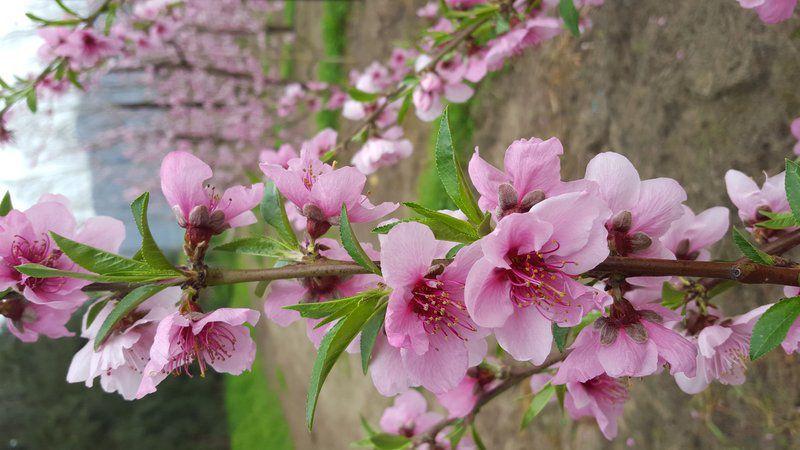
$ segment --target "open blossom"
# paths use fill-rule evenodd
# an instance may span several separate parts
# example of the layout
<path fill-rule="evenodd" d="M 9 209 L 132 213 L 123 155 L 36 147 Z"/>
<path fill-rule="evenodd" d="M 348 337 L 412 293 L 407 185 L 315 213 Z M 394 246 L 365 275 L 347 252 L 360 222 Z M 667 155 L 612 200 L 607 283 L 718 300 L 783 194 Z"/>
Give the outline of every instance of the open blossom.
<path fill-rule="evenodd" d="M 681 217 L 684 212 L 682 204 L 687 198 L 685 191 L 675 180 L 668 178 L 658 178 L 641 181 L 638 172 L 628 159 L 618 153 L 606 152 L 595 156 L 587 166 L 585 178 L 598 183 L 600 195 L 613 213 L 607 224 L 609 246 L 614 255 L 665 258 L 671 259 L 675 256 L 660 243 L 660 237 L 666 233 L 673 221 Z"/>
<path fill-rule="evenodd" d="M 690 377 L 682 373 L 675 374 L 675 378 L 678 385 L 685 393 L 696 394 L 706 389 L 712 381 L 717 380 L 726 385 L 739 385 L 744 383 L 745 377 L 746 364 L 749 359 L 750 340 L 753 328 L 756 322 L 771 305 L 764 305 L 738 317 L 710 323 L 697 333 L 695 342 L 698 350 L 696 376 Z"/>
<path fill-rule="evenodd" d="M 366 175 L 374 173 L 377 169 L 395 164 L 401 160 L 407 158 L 413 151 L 413 147 L 410 141 L 402 138 L 402 128 L 395 126 L 377 136 L 370 137 L 361 149 L 353 156 L 352 163 L 360 172 Z"/>
<path fill-rule="evenodd" d="M 760 189 L 752 178 L 739 171 L 730 169 L 726 172 L 725 179 L 727 191 L 731 200 L 738 209 L 738 216 L 749 230 L 757 223 L 769 219 L 758 211 L 766 211 L 774 213 L 790 212 L 788 200 L 785 193 L 785 171 L 771 177 L 767 176 Z"/>
<path fill-rule="evenodd" d="M 0 229 L 0 290 L 11 288 L 22 294 L 28 301 L 53 308 L 73 311 L 88 298 L 81 290 L 89 281 L 71 278 L 36 278 L 18 272 L 14 266 L 32 263 L 56 269 L 70 271 L 83 271 L 57 247 L 50 234 L 52 232 L 81 243 L 111 252 L 116 252 L 124 239 L 125 232 L 123 223 L 110 217 L 94 217 L 87 220 L 79 229 L 69 209 L 68 201 L 63 196 L 43 195 L 39 202 L 25 211 L 12 210 L 3 219 L 3 223 Z"/>
<path fill-rule="evenodd" d="M 793 16 L 794 10 L 797 5 L 798 0 L 739 0 L 740 6 L 747 9 L 754 9 L 763 23 L 770 24 L 776 24 L 788 20 Z"/>
<path fill-rule="evenodd" d="M 287 168 L 290 160 L 298 157 L 298 155 L 291 144 L 282 144 L 277 150 L 273 149 L 266 149 L 261 151 L 259 157 L 259 162 L 261 163 L 277 165 Z"/>
<path fill-rule="evenodd" d="M 259 313 L 253 310 L 242 308 L 221 308 L 209 313 L 191 312 L 185 313 L 177 312 L 167 316 L 159 322 L 149 354 L 150 359 L 143 371 L 144 375 L 136 393 L 137 399 L 155 391 L 157 385 L 171 373 L 182 373 L 190 374 L 193 363 L 197 361 L 202 377 L 209 366 L 219 372 L 237 375 L 250 368 L 255 357 L 256 347 L 245 324 L 255 325 L 259 318 Z"/>
<path fill-rule="evenodd" d="M 300 313 L 283 307 L 300 303 L 316 303 L 328 300 L 353 296 L 357 294 L 377 287 L 380 277 L 372 274 L 364 274 L 347 277 L 331 276 L 299 279 L 293 280 L 276 280 L 270 284 L 270 291 L 265 300 L 264 310 L 267 317 L 282 327 L 288 326 L 301 318 Z M 352 261 L 352 259 L 343 247 L 336 240 L 325 238 L 317 240 L 317 245 L 321 248 L 320 255 L 326 259 L 342 261 Z M 336 323 L 316 328 L 321 319 L 309 319 L 307 334 L 314 344 L 318 347 L 325 333 Z M 379 254 L 369 243 L 361 243 L 362 247 L 370 258 L 374 260 L 379 260 Z"/>
<path fill-rule="evenodd" d="M 511 30 L 489 41 L 486 45 L 488 49 L 485 59 L 489 71 L 496 71 L 502 68 L 506 60 L 521 53 L 528 48 L 537 45 L 558 35 L 564 29 L 561 23 L 557 18 L 547 17 L 534 17 L 521 22 Z"/>
<path fill-rule="evenodd" d="M 66 328 L 66 324 L 75 310 L 69 309 L 57 309 L 41 304 L 31 302 L 18 295 L 10 294 L 0 301 L 0 312 L 4 317 L 9 332 L 23 342 L 29 343 L 38 341 L 39 334 L 53 339 L 75 335 Z"/>
<path fill-rule="evenodd" d="M 571 418 L 576 420 L 583 417 L 594 417 L 603 435 L 610 440 L 614 439 L 617 434 L 617 420 L 623 413 L 625 401 L 629 398 L 628 390 L 617 380 L 602 373 L 598 376 L 583 382 L 573 381 L 566 384 L 567 390 L 564 400 L 564 406 Z"/>
<path fill-rule="evenodd" d="M 272 164 L 259 164 L 262 170 L 275 184 L 280 192 L 301 211 L 308 220 L 307 230 L 312 238 L 320 237 L 333 225 L 337 225 L 342 206 L 346 206 L 349 220 L 353 223 L 373 221 L 395 210 L 399 205 L 389 202 L 374 206 L 362 192 L 367 178 L 354 167 L 346 167 L 335 169 L 310 155 L 308 149 L 301 151 L 301 157 L 290 161 L 288 169 Z"/>
<path fill-rule="evenodd" d="M 683 205 L 683 215 L 672 223 L 669 229 L 660 239 L 663 245 L 680 260 L 699 260 L 703 261 L 710 260 L 710 253 L 708 248 L 719 241 L 726 235 L 729 225 L 729 210 L 724 207 L 712 207 L 696 215 L 688 206 Z"/>
<path fill-rule="evenodd" d="M 435 70 L 421 74 L 419 83 L 411 94 L 417 117 L 424 121 L 431 121 L 443 113 L 442 97 L 454 103 L 463 103 L 473 96 L 474 90 L 462 81 L 466 71 L 466 66 L 458 57 L 447 61 L 441 61 L 436 64 Z M 421 55 L 416 59 L 415 68 L 418 73 L 426 68 L 432 60 L 428 55 Z"/>
<path fill-rule="evenodd" d="M 256 218 L 251 209 L 258 205 L 263 195 L 263 183 L 257 183 L 248 188 L 239 185 L 228 188 L 220 195 L 214 187 L 203 184 L 214 175 L 211 168 L 200 159 L 186 152 L 175 151 L 169 153 L 162 161 L 160 172 L 162 191 L 177 218 L 179 225 L 186 229 L 187 239 L 195 245 L 207 241 L 214 235 L 222 233 L 226 229 L 249 225 L 256 222 Z"/>
<path fill-rule="evenodd" d="M 412 438 L 421 436 L 444 418 L 440 414 L 428 411 L 426 399 L 420 393 L 414 390 L 409 390 L 395 398 L 393 405 L 385 410 L 380 420 L 381 432 Z M 448 450 L 452 448 L 448 436 L 448 430 L 444 429 L 437 434 L 434 447 L 430 447 L 429 443 L 425 443 L 415 448 L 423 450 L 431 450 L 435 449 Z M 459 443 L 455 450 L 474 450 L 474 444 L 469 437 L 464 437 Z"/>
<path fill-rule="evenodd" d="M 797 141 L 794 146 L 793 151 L 795 155 L 800 155 L 800 116 L 792 121 L 791 126 L 791 132 L 794 137 Z"/>
<path fill-rule="evenodd" d="M 464 377 L 458 385 L 454 388 L 445 392 L 436 395 L 437 400 L 448 412 L 448 418 L 465 417 L 471 413 L 479 398 L 483 394 L 495 388 L 500 382 L 496 379 L 495 374 L 491 369 L 479 365 L 469 369 Z"/>
<path fill-rule="evenodd" d="M 381 236 L 381 264 L 385 282 L 393 290 L 389 298 L 385 321 L 386 336 L 391 348 L 383 349 L 388 352 L 394 350 L 394 357 L 374 358 L 372 365 L 391 364 L 392 369 L 380 369 L 407 374 L 409 385 L 421 385 L 432 392 L 439 393 L 452 389 L 460 382 L 469 367 L 479 364 L 486 352 L 485 333 L 477 327 L 468 315 L 463 299 L 464 283 L 468 272 L 480 252 L 475 245 L 460 250 L 453 263 L 444 268 L 440 266 L 431 267 L 434 258 L 444 256 L 430 228 L 415 222 L 397 224 L 387 235 Z M 379 391 L 387 392 L 379 386 Z"/>
<path fill-rule="evenodd" d="M 592 269 L 609 255 L 604 225 L 609 215 L 608 209 L 593 195 L 586 193 L 570 193 L 548 199 L 536 204 L 528 213 L 511 215 L 501 221 L 496 229 L 480 241 L 483 256 L 475 263 L 467 278 L 465 298 L 470 317 L 479 325 L 492 329 L 501 347 L 517 360 L 529 360 L 540 365 L 550 352 L 553 340 L 552 323 L 569 326 L 577 325 L 585 313 L 594 308 L 602 293 L 576 281 L 577 275 Z"/>
<path fill-rule="evenodd" d="M 335 147 L 337 142 L 337 137 L 338 135 L 336 131 L 330 128 L 326 128 L 321 131 L 311 139 L 302 144 L 301 153 L 304 148 L 313 158 L 320 158 L 327 152 Z"/>
<path fill-rule="evenodd" d="M 571 347 L 572 351 L 562 364 L 553 380 L 556 385 L 575 381 L 584 382 L 605 373 L 612 377 L 640 377 L 654 374 L 661 365 L 669 364 L 671 375 L 682 372 L 690 376 L 695 375 L 697 349 L 691 342 L 664 325 L 665 321 L 673 322 L 681 319 L 680 315 L 659 305 L 648 304 L 635 306 L 624 299 L 614 302 L 610 309 L 610 314 L 597 319 L 593 326 L 588 326 L 579 333 Z"/>
<path fill-rule="evenodd" d="M 468 170 L 472 182 L 480 195 L 479 206 L 486 211 L 494 212 L 497 218 L 502 218 L 511 213 L 526 212 L 535 204 L 546 198 L 586 186 L 585 182 L 562 183 L 560 175 L 560 157 L 563 153 L 563 146 L 556 137 L 545 140 L 533 137 L 514 141 L 505 152 L 502 172 L 481 158 L 477 148 L 469 163 Z"/>
<path fill-rule="evenodd" d="M 89 309 L 83 318 L 81 337 L 88 339 L 84 347 L 76 353 L 71 362 L 66 380 L 71 383 L 84 382 L 87 387 L 92 387 L 95 378 L 100 377 L 102 388 L 107 392 L 117 392 L 127 400 L 133 400 L 143 377 L 143 371 L 149 360 L 149 354 L 159 320 L 177 311 L 176 304 L 180 297 L 180 287 L 169 287 L 145 301 L 126 317 L 121 320 L 100 348 L 95 350 L 95 339 L 101 326 L 117 303 L 110 301 L 98 312 L 91 323 L 87 325 Z"/>
<path fill-rule="evenodd" d="M 52 53 L 57 56 L 67 57 L 73 69 L 89 68 L 97 65 L 100 60 L 120 54 L 123 46 L 123 43 L 111 37 L 104 36 L 89 28 L 72 30 L 68 36 L 56 47 L 52 49 Z"/>

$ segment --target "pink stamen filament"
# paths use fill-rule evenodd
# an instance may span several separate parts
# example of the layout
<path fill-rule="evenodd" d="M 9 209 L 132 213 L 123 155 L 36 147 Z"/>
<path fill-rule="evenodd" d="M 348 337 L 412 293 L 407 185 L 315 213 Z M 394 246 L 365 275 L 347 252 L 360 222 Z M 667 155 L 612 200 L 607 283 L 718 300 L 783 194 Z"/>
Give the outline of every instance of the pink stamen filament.
<path fill-rule="evenodd" d="M 563 278 L 575 278 L 574 276 L 566 273 L 562 270 L 567 264 L 576 264 L 573 262 L 564 260 L 558 261 L 545 261 L 546 255 L 556 252 L 561 246 L 554 241 L 555 246 L 552 250 L 533 252 L 511 258 L 511 268 L 508 272 L 508 277 L 511 283 L 511 299 L 516 306 L 521 308 L 534 305 L 541 310 L 543 309 L 549 312 L 556 308 L 571 306 L 571 299 L 565 298 L 567 293 L 552 285 Z"/>
<path fill-rule="evenodd" d="M 211 323 L 206 325 L 200 333 L 194 334 L 191 327 L 183 327 L 180 331 L 177 343 L 180 349 L 179 353 L 171 359 L 164 371 L 178 375 L 182 372 L 191 377 L 191 365 L 196 359 L 200 368 L 201 377 L 205 375 L 207 364 L 213 361 L 222 361 L 232 356 L 235 349 L 236 339 L 227 326 Z"/>
<path fill-rule="evenodd" d="M 422 279 L 415 287 L 412 292 L 412 309 L 423 322 L 423 327 L 428 334 L 436 334 L 440 332 L 447 336 L 451 334 L 460 339 L 465 339 L 462 335 L 464 329 L 473 332 L 477 330 L 469 319 L 465 305 L 461 302 L 452 298 L 449 293 L 444 290 L 444 283 L 438 280 L 430 279 Z"/>

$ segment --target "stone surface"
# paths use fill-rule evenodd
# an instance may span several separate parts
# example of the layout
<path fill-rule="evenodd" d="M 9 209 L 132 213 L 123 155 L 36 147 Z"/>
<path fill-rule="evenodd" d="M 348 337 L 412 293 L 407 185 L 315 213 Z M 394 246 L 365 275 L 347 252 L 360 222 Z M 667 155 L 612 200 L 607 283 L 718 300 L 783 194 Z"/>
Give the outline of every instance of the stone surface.
<path fill-rule="evenodd" d="M 629 156 L 644 177 L 664 176 L 676 178 L 687 188 L 690 206 L 700 209 L 720 204 L 730 206 L 724 191 L 724 173 L 730 166 L 757 175 L 762 169 L 773 175 L 791 152 L 790 120 L 800 114 L 800 44 L 789 37 L 799 21 L 768 27 L 731 0 L 678 1 L 644 0 L 608 0 L 606 5 L 590 14 L 595 27 L 579 39 L 563 36 L 513 61 L 511 66 L 482 86 L 477 96 L 475 141 L 486 158 L 498 163 L 507 145 L 516 138 L 558 136 L 567 151 L 562 163 L 566 177 L 580 177 L 588 160 L 600 151 L 615 150 Z M 591 420 L 577 423 L 560 418 L 557 406 L 549 407 L 527 431 L 517 431 L 527 399 L 524 388 L 506 393 L 479 416 L 477 423 L 489 449 L 563 448 L 567 449 L 626 448 L 626 439 L 633 438 L 637 448 L 786 448 L 799 446 L 800 367 L 796 359 L 776 352 L 753 365 L 746 385 L 736 388 L 717 386 L 694 398 L 682 394 L 667 375 L 629 382 L 634 400 L 627 405 L 617 441 L 608 443 Z M 298 448 L 343 449 L 362 436 L 358 424 L 359 413 L 375 424 L 388 401 L 371 390 L 369 379 L 361 374 L 358 360 L 352 357 L 334 370 L 321 395 L 314 433 L 308 434 L 303 423 L 305 394 L 314 352 L 299 324 L 284 330 L 270 323 L 261 338 L 271 374 L 279 367 L 286 382 L 281 396 Z M 348 35 L 348 67 L 362 68 L 375 59 L 386 58 L 394 40 L 408 39 L 425 24 L 413 14 L 423 1 L 371 0 L 353 3 L 351 19 L 355 25 Z M 413 200 L 418 174 L 425 163 L 431 128 L 410 116 L 406 134 L 415 144 L 415 154 L 393 170 L 383 170 L 371 179 L 373 200 Z M 319 4 L 299 1 L 299 32 L 310 43 L 299 54 L 308 61 L 319 57 Z M 743 287 L 719 301 L 728 312 L 739 312 L 777 296 L 777 290 Z M 733 249 L 725 247 L 717 255 L 732 258 Z"/>

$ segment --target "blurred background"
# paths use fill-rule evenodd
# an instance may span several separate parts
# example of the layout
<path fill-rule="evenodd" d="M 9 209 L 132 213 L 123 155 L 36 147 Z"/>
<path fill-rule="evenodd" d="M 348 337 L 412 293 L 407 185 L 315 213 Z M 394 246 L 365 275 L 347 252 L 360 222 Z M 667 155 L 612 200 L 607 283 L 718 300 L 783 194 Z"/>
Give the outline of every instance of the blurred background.
<path fill-rule="evenodd" d="M 689 205 L 697 211 L 716 205 L 730 206 L 722 179 L 727 168 L 736 168 L 758 178 L 761 171 L 777 174 L 794 145 L 788 123 L 800 114 L 800 43 L 797 19 L 769 27 L 733 0 L 678 1 L 646 0 L 607 0 L 605 5 L 590 12 L 592 28 L 578 39 L 564 35 L 512 61 L 510 65 L 483 82 L 470 102 L 450 109 L 456 144 L 463 157 L 479 145 L 482 155 L 496 164 L 514 138 L 557 136 L 564 143 L 564 178 L 580 177 L 588 160 L 601 151 L 614 150 L 629 157 L 644 177 L 674 177 L 687 189 Z M 121 448 L 344 449 L 362 437 L 359 416 L 375 424 L 390 400 L 377 395 L 355 358 L 341 360 L 322 390 L 314 432 L 305 431 L 304 402 L 315 351 L 299 322 L 285 330 L 263 319 L 257 328 L 260 356 L 252 372 L 239 377 L 173 378 L 157 394 L 131 404 L 95 388 L 65 384 L 64 378 L 71 356 L 84 343 L 78 338 L 22 344 L 4 333 L 0 337 L 0 446 L 11 448 Z M 517 431 L 525 407 L 526 388 L 510 391 L 481 413 L 476 423 L 489 449 L 758 448 L 800 448 L 800 361 L 777 350 L 751 366 L 746 384 L 737 388 L 715 385 L 697 397 L 683 394 L 668 375 L 629 381 L 632 392 L 616 441 L 605 441 L 593 421 L 575 422 L 561 416 L 557 407 L 548 408 L 526 431 Z M 156 175 L 158 159 L 136 157 L 145 153 L 157 156 L 166 146 L 102 135 L 110 128 L 149 125 L 163 113 L 159 108 L 128 107 L 148 104 L 154 93 L 152 74 L 128 70 L 108 73 L 84 94 L 69 94 L 43 104 L 35 117 L 21 112 L 12 118 L 16 144 L 0 150 L 0 189 L 10 189 L 17 208 L 30 206 L 43 191 L 67 194 L 80 217 L 103 213 L 128 220 L 127 190 Z M 384 60 L 396 42 L 412 40 L 427 24 L 415 14 L 425 0 L 288 1 L 279 14 L 265 15 L 265 21 L 293 30 L 293 38 L 282 41 L 279 62 L 261 67 L 290 79 L 342 82 L 350 69 L 362 69 L 374 60 Z M 423 123 L 410 115 L 404 127 L 416 150 L 396 167 L 382 170 L 369 178 L 372 201 L 420 199 L 422 204 L 439 209 L 450 206 L 432 171 L 430 156 L 436 125 Z M 48 10 L 50 2 L 39 0 L 4 1 L 0 29 L 0 77 L 36 71 L 39 42 L 23 12 Z M 776 289 L 746 287 L 727 292 L 720 302 L 726 313 L 735 314 L 779 297 Z M 156 188 L 150 214 L 158 242 L 177 253 L 180 233 Z M 250 285 L 213 290 L 210 301 L 262 308 Z M 194 136 L 192 142 L 204 139 L 245 161 L 257 159 L 259 144 L 226 141 L 226 136 Z M 321 126 L 352 126 L 328 114 L 308 115 L 295 125 L 310 138 Z M 715 257 L 734 258 L 733 248 L 722 245 Z M 131 237 L 125 245 L 130 253 L 138 243 Z"/>

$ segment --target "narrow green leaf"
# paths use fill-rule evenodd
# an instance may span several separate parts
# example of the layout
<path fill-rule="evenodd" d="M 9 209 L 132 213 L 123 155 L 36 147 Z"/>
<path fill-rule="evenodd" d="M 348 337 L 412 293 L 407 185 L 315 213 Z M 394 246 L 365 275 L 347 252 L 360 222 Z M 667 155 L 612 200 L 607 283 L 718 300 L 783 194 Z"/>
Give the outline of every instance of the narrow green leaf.
<path fill-rule="evenodd" d="M 28 107 L 31 112 L 36 113 L 37 111 L 37 94 L 36 89 L 33 87 L 27 91 L 26 98 L 26 103 Z"/>
<path fill-rule="evenodd" d="M 753 244 L 749 240 L 747 236 L 742 231 L 735 226 L 732 231 L 733 235 L 733 240 L 738 249 L 742 252 L 743 255 L 752 261 L 759 264 L 772 266 L 776 263 L 772 257 L 759 249 Z"/>
<path fill-rule="evenodd" d="M 363 415 L 359 415 L 360 423 L 362 427 L 362 429 L 366 432 L 369 437 L 373 436 L 378 433 L 377 432 L 367 421 L 364 417 Z"/>
<path fill-rule="evenodd" d="M 382 96 L 380 93 L 369 93 L 358 89 L 351 86 L 347 91 L 349 96 L 354 100 L 360 102 L 366 103 L 370 103 L 375 101 Z"/>
<path fill-rule="evenodd" d="M 361 293 L 355 296 L 315 303 L 299 303 L 292 305 L 285 306 L 284 309 L 294 310 L 300 313 L 301 317 L 315 319 L 319 319 L 327 317 L 336 313 L 341 310 L 354 307 L 362 300 L 366 298 L 367 293 Z"/>
<path fill-rule="evenodd" d="M 510 24 L 506 17 L 501 14 L 497 14 L 495 22 L 495 32 L 499 35 L 506 33 L 510 28 Z"/>
<path fill-rule="evenodd" d="M 277 259 L 281 259 L 295 261 L 299 261 L 302 257 L 302 253 L 298 250 L 281 241 L 266 237 L 249 237 L 223 244 L 215 247 L 214 250 L 261 256 Z"/>
<path fill-rule="evenodd" d="M 100 300 L 91 305 L 87 311 L 86 316 L 86 328 L 90 327 L 101 310 L 105 307 L 109 300 L 110 299 L 106 299 Z"/>
<path fill-rule="evenodd" d="M 453 232 L 463 236 L 470 242 L 477 240 L 481 237 L 470 223 L 443 213 L 435 211 L 418 204 L 411 202 L 403 202 L 404 205 L 419 214 L 442 226 L 450 228 Z"/>
<path fill-rule="evenodd" d="M 106 13 L 104 28 L 104 34 L 108 35 L 110 32 L 117 15 L 118 9 L 118 3 L 111 3 L 108 8 L 108 10 Z"/>
<path fill-rule="evenodd" d="M 675 288 L 672 284 L 668 282 L 664 282 L 662 286 L 662 300 L 661 304 L 665 307 L 674 310 L 684 305 L 685 301 L 685 293 Z"/>
<path fill-rule="evenodd" d="M 311 376 L 307 397 L 306 412 L 307 429 L 312 430 L 317 401 L 323 384 L 335 363 L 349 344 L 358 334 L 374 312 L 375 304 L 368 302 L 361 302 L 352 312 L 334 325 L 328 332 L 323 339 L 318 350 Z"/>
<path fill-rule="evenodd" d="M 15 269 L 22 273 L 31 277 L 40 278 L 66 277 L 87 280 L 95 282 L 111 282 L 112 280 L 108 277 L 100 275 L 78 272 L 66 271 L 52 268 L 38 264 L 25 264 L 14 267 Z"/>
<path fill-rule="evenodd" d="M 83 244 L 82 244 L 52 232 L 51 235 L 58 246 L 72 261 L 85 269 L 98 274 L 105 275 L 125 275 L 131 273 L 152 273 L 154 271 L 147 263 L 131 259 Z"/>
<path fill-rule="evenodd" d="M 710 299 L 717 296 L 730 289 L 738 285 L 738 283 L 732 280 L 727 280 L 719 283 L 707 292 L 706 296 Z"/>
<path fill-rule="evenodd" d="M 566 348 L 566 340 L 568 335 L 570 331 L 570 327 L 561 327 L 554 323 L 552 325 L 552 329 L 553 339 L 556 346 L 560 352 L 564 352 Z"/>
<path fill-rule="evenodd" d="M 63 2 L 63 0 L 55 0 L 56 4 L 65 12 L 70 15 L 78 17 L 79 15 L 73 10 L 66 6 Z"/>
<path fill-rule="evenodd" d="M 785 165 L 786 169 L 785 178 L 785 190 L 791 210 L 795 218 L 800 222 L 800 166 L 794 161 L 787 159 Z"/>
<path fill-rule="evenodd" d="M 369 363 L 374 347 L 378 335 L 384 322 L 386 309 L 385 305 L 375 311 L 372 316 L 367 322 L 361 332 L 360 349 L 362 368 L 363 373 L 366 375 L 368 370 Z"/>
<path fill-rule="evenodd" d="M 400 450 L 409 448 L 412 443 L 411 439 L 404 436 L 385 433 L 379 433 L 370 437 L 370 441 L 376 449 L 383 450 Z"/>
<path fill-rule="evenodd" d="M 580 33 L 579 26 L 579 14 L 572 0 L 560 0 L 558 7 L 559 13 L 564 21 L 565 26 L 575 37 L 579 37 Z"/>
<path fill-rule="evenodd" d="M 410 91 L 409 93 L 405 95 L 403 102 L 398 112 L 397 120 L 397 124 L 400 125 L 402 124 L 408 112 L 412 102 L 412 95 Z"/>
<path fill-rule="evenodd" d="M 146 263 L 154 269 L 173 272 L 180 273 L 166 257 L 155 241 L 150 230 L 147 215 L 149 200 L 149 193 L 145 192 L 131 203 L 131 210 L 139 232 L 142 238 L 141 256 Z"/>
<path fill-rule="evenodd" d="M 71 84 L 72 84 L 77 88 L 80 90 L 84 90 L 83 86 L 78 79 L 78 73 L 70 69 L 68 70 L 67 71 L 67 77 Z"/>
<path fill-rule="evenodd" d="M 563 385 L 555 385 L 555 391 L 559 405 L 563 413 L 564 408 L 564 404 L 566 389 L 566 385 L 561 384 Z"/>
<path fill-rule="evenodd" d="M 457 449 L 459 444 L 466 432 L 466 428 L 462 420 L 460 420 L 453 425 L 453 429 L 447 436 L 450 442 L 451 449 Z"/>
<path fill-rule="evenodd" d="M 755 226 L 759 228 L 782 230 L 783 229 L 799 226 L 800 223 L 792 212 L 781 213 L 777 214 L 771 214 L 766 211 L 760 211 L 761 214 L 772 218 L 768 220 L 756 223 Z"/>
<path fill-rule="evenodd" d="M 10 191 L 7 191 L 0 202 L 0 217 L 6 216 L 13 208 L 13 206 L 10 195 Z"/>
<path fill-rule="evenodd" d="M 783 299 L 771 306 L 759 319 L 754 326 L 751 338 L 750 347 L 750 359 L 755 360 L 777 347 L 785 338 L 790 328 L 800 314 L 800 297 L 792 297 Z"/>
<path fill-rule="evenodd" d="M 265 294 L 266 290 L 270 283 L 270 281 L 259 281 L 256 285 L 254 291 L 254 295 L 259 298 L 263 298 L 264 294 Z"/>
<path fill-rule="evenodd" d="M 445 109 L 440 120 L 440 125 L 435 150 L 435 160 L 437 173 L 448 195 L 459 208 L 474 223 L 480 223 L 483 219 L 483 215 L 480 210 L 469 186 L 466 181 L 461 168 L 457 161 L 450 130 L 448 110 Z"/>
<path fill-rule="evenodd" d="M 466 244 L 462 243 L 457 245 L 456 245 L 448 251 L 445 257 L 445 258 L 450 259 L 455 258 L 455 257 L 460 250 L 466 246 Z"/>
<path fill-rule="evenodd" d="M 112 310 L 101 326 L 95 338 L 95 343 L 94 347 L 97 351 L 109 336 L 110 333 L 118 321 L 125 317 L 133 311 L 142 303 L 154 295 L 165 289 L 168 285 L 148 285 L 136 288 L 127 294 Z"/>
<path fill-rule="evenodd" d="M 486 446 L 482 440 L 477 429 L 477 428 L 474 423 L 473 423 L 470 428 L 471 428 L 472 437 L 475 445 L 478 450 L 486 450 Z"/>
<path fill-rule="evenodd" d="M 347 214 L 346 205 L 342 205 L 339 228 L 342 244 L 352 259 L 361 266 L 373 273 L 381 276 L 381 272 L 379 268 L 366 253 L 361 246 L 354 234 Z"/>
<path fill-rule="evenodd" d="M 400 220 L 376 227 L 371 230 L 375 234 L 386 234 L 397 225 L 401 223 L 414 222 L 422 223 L 430 228 L 437 240 L 462 243 L 464 244 L 474 242 L 473 236 L 468 236 L 456 231 L 440 222 L 435 221 L 425 217 L 416 217 L 414 218 Z"/>
<path fill-rule="evenodd" d="M 267 181 L 265 184 L 264 194 L 260 206 L 260 211 L 263 219 L 278 232 L 279 236 L 288 243 L 295 247 L 299 246 L 297 238 L 287 217 L 282 197 L 273 182 Z"/>
<path fill-rule="evenodd" d="M 535 395 L 529 407 L 523 417 L 520 429 L 526 428 L 532 421 L 544 408 L 553 396 L 555 393 L 555 386 L 549 383 L 544 388 Z"/>

